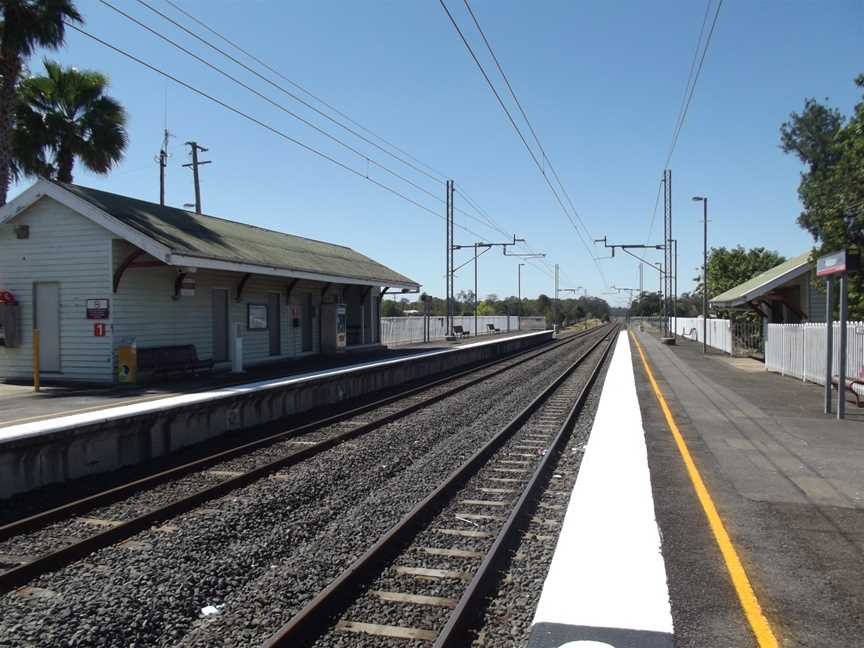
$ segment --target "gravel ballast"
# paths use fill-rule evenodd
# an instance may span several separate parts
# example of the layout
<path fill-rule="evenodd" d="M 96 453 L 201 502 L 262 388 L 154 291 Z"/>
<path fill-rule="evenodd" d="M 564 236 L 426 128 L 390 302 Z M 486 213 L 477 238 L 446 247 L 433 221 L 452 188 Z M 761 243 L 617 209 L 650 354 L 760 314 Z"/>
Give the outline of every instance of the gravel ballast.
<path fill-rule="evenodd" d="M 328 451 L 285 472 L 257 482 L 112 547 L 31 583 L 35 596 L 12 592 L 0 598 L 0 645 L 115 646 L 220 645 L 243 646 L 258 644 L 373 542 L 453 468 L 521 408 L 586 344 L 587 340 L 572 343 L 391 424 Z M 87 514 L 110 520 L 124 519 L 179 494 L 170 489 L 198 488 L 213 474 L 181 480 Z M 16 538 L 2 544 L 0 553 L 35 554 L 46 547 L 59 546 L 84 531 L 79 520 L 54 525 L 28 538 Z M 219 613 L 207 617 L 200 613 L 207 606 L 214 606 Z"/>

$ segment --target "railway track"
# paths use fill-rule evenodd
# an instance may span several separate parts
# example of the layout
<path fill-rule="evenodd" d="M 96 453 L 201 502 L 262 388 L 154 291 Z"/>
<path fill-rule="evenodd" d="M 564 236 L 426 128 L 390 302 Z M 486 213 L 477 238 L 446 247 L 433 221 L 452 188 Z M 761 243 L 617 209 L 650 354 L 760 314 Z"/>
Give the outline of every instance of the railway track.
<path fill-rule="evenodd" d="M 55 522 L 73 519 L 100 530 L 82 539 L 50 547 L 45 551 L 0 554 L 0 568 L 7 567 L 0 575 L 0 595 L 24 584 L 37 577 L 56 570 L 102 548 L 127 540 L 135 534 L 284 469 L 298 464 L 333 448 L 461 392 L 468 388 L 576 341 L 604 334 L 605 328 L 587 331 L 518 356 L 501 359 L 426 383 L 334 415 L 324 417 L 289 429 L 87 497 L 0 527 L 0 541 L 35 535 Z M 90 512 L 159 486 L 197 477 L 206 474 L 209 485 L 198 488 L 193 492 L 123 520 L 104 519 L 85 516 Z M 264 453 L 263 461 L 249 459 L 260 459 L 255 453 Z"/>
<path fill-rule="evenodd" d="M 355 635 L 353 646 L 395 639 L 432 642 L 435 648 L 453 648 L 471 645 L 470 631 L 485 598 L 495 584 L 527 516 L 532 512 L 539 492 L 554 478 L 550 473 L 615 342 L 617 328 L 612 326 L 531 402 L 364 553 L 265 642 L 266 648 L 345 645 L 344 633 Z M 587 378 L 576 370 L 592 362 Z"/>

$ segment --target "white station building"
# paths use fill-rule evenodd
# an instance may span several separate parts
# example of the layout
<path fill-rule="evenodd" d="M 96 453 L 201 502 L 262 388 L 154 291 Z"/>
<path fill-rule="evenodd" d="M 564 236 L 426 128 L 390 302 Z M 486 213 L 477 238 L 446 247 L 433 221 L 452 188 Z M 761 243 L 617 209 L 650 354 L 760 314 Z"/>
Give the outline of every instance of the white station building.
<path fill-rule="evenodd" d="M 9 291 L 18 305 L 0 304 L 0 380 L 27 380 L 33 373 L 33 330 L 38 328 L 40 376 L 45 381 L 110 383 L 118 381 L 118 349 L 134 345 L 138 349 L 194 345 L 198 359 L 213 361 L 215 369 L 231 367 L 235 336 L 242 336 L 242 362 L 247 366 L 314 354 L 373 347 L 380 344 L 379 302 L 386 291 L 417 292 L 418 283 L 349 248 L 87 188 L 43 179 L 0 209 L 0 291 Z"/>

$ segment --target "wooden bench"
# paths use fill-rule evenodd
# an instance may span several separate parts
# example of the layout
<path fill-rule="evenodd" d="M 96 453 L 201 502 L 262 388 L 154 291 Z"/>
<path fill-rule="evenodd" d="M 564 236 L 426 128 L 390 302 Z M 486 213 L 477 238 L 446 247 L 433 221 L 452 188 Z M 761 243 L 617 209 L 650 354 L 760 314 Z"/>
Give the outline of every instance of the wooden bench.
<path fill-rule="evenodd" d="M 495 327 L 493 323 L 488 323 L 486 326 L 489 333 L 491 334 L 496 333 L 500 333 L 500 329 Z"/>
<path fill-rule="evenodd" d="M 198 358 L 195 345 L 185 345 L 139 348 L 137 352 L 137 359 L 138 373 L 147 376 L 152 376 L 161 374 L 185 372 L 197 373 L 200 371 L 213 370 L 214 360 L 202 360 Z"/>
<path fill-rule="evenodd" d="M 463 326 L 459 325 L 453 325 L 453 333 L 456 337 L 461 338 L 466 336 L 470 336 L 470 332 L 464 330 Z"/>
<path fill-rule="evenodd" d="M 864 367 L 859 372 L 858 378 L 851 378 L 847 377 L 845 380 L 845 389 L 850 392 L 855 396 L 857 408 L 864 407 L 861 400 L 861 395 L 854 388 L 855 384 L 864 388 Z M 838 386 L 839 380 L 839 376 L 832 376 L 832 383 L 834 386 Z"/>

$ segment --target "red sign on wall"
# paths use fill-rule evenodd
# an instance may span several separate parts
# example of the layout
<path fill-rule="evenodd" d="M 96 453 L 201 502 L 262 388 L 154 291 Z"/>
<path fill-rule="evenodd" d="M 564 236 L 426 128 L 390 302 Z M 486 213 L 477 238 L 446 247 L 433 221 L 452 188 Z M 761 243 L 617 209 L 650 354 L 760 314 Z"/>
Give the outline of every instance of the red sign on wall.
<path fill-rule="evenodd" d="M 94 323 L 94 330 L 93 335 L 96 337 L 102 337 L 106 336 L 107 332 L 107 325 L 104 323 Z"/>

